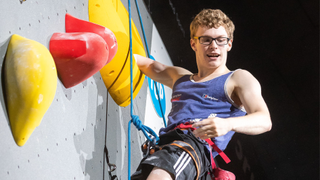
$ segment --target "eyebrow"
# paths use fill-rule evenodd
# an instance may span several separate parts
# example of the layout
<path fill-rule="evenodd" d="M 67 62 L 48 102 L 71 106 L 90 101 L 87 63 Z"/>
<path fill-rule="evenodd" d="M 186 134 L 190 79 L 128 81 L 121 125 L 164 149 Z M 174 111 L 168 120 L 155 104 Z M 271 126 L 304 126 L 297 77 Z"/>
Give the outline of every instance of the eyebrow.
<path fill-rule="evenodd" d="M 217 38 L 223 37 L 227 37 L 229 36 L 222 35 L 214 37 L 208 36 L 204 35 L 206 36 L 196 36 L 199 37 L 204 37 Z"/>

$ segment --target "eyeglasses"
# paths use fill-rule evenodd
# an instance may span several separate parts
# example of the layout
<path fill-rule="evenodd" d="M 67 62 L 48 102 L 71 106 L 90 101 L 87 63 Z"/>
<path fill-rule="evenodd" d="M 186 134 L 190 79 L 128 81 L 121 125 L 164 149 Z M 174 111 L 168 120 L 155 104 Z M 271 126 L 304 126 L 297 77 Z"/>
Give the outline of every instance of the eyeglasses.
<path fill-rule="evenodd" d="M 220 46 L 225 45 L 227 45 L 230 39 L 231 38 L 223 37 L 214 38 L 206 36 L 201 36 L 199 37 L 195 37 L 193 38 L 198 39 L 200 44 L 209 45 L 211 44 L 214 39 L 216 43 L 216 44 Z"/>

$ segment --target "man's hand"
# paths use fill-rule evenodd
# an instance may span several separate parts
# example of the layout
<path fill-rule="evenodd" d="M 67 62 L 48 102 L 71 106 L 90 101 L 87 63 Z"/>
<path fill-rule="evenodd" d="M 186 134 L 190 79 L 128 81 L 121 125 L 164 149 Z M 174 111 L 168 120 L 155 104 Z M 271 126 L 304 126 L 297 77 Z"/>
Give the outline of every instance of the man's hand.
<path fill-rule="evenodd" d="M 227 119 L 217 118 L 219 117 L 215 117 L 211 118 L 205 119 L 192 125 L 192 127 L 197 128 L 197 129 L 193 131 L 194 135 L 204 140 L 204 139 L 216 137 L 225 135 L 227 133 L 232 130 L 232 126 L 231 125 Z"/>

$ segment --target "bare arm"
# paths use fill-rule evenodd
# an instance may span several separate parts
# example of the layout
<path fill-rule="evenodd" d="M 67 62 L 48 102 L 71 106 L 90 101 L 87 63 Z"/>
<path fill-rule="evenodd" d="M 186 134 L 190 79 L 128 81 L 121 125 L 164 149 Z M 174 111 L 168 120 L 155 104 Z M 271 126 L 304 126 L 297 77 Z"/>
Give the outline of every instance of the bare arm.
<path fill-rule="evenodd" d="M 145 57 L 135 54 L 134 56 L 137 64 L 140 70 L 147 76 L 155 81 L 156 81 L 169 87 L 172 88 L 176 80 L 180 78 L 182 76 L 188 74 L 192 74 L 191 72 L 183 68 L 174 66 L 168 66 L 161 63 Z"/>
<path fill-rule="evenodd" d="M 236 118 L 230 118 L 229 120 L 232 125 L 232 130 L 241 133 L 252 135 L 260 134 L 271 130 L 272 124 L 268 108 L 261 94 L 261 87 L 258 81 L 247 71 L 242 70 L 236 73 L 234 77 L 235 87 L 235 92 L 238 96 L 247 112 L 247 116 Z"/>
<path fill-rule="evenodd" d="M 271 130 L 272 125 L 270 115 L 266 104 L 262 97 L 261 92 L 261 88 L 259 82 L 247 71 L 243 70 L 239 70 L 234 73 L 230 80 L 234 89 L 234 93 L 238 96 L 240 100 L 247 112 L 247 116 L 227 118 L 226 119 L 220 118 L 210 118 L 194 124 L 194 127 L 201 127 L 194 131 L 195 135 L 204 139 L 214 137 L 221 136 L 232 130 L 236 132 L 251 135 L 255 135 L 263 133 Z"/>

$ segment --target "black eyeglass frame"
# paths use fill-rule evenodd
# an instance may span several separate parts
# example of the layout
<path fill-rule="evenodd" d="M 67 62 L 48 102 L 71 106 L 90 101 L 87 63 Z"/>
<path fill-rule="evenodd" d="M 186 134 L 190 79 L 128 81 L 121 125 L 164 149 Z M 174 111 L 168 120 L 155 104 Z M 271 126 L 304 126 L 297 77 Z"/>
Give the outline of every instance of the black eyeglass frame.
<path fill-rule="evenodd" d="M 213 40 L 217 43 L 216 44 L 220 46 L 227 45 L 230 40 L 230 38 L 226 37 L 220 37 L 214 38 L 207 36 L 199 36 L 201 37 L 194 36 L 195 39 L 198 39 L 200 44 L 207 45 L 212 45 L 210 44 L 214 41 Z M 204 37 L 212 39 L 210 40 L 212 41 L 208 44 L 204 44 L 200 42 L 200 39 Z M 227 40 L 228 41 L 224 44 L 219 44 L 219 42 L 217 42 L 217 38 L 218 40 L 220 38 L 226 38 Z"/>

